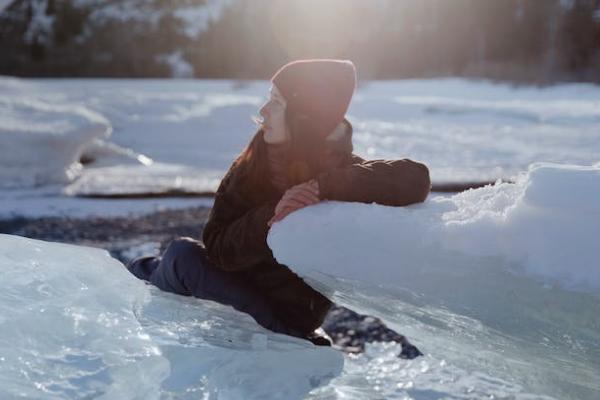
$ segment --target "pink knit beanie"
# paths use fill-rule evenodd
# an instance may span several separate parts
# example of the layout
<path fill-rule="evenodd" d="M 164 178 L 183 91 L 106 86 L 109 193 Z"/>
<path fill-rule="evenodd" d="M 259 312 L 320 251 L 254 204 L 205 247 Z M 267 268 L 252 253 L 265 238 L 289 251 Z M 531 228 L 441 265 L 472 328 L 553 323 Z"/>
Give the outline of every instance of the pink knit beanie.
<path fill-rule="evenodd" d="M 309 59 L 290 62 L 279 69 L 271 79 L 273 83 L 279 90 L 286 100 L 287 106 L 294 114 L 306 117 L 309 121 L 310 130 L 322 139 L 331 133 L 344 118 L 349 106 L 357 82 L 355 65 L 349 60 L 321 59 Z"/>

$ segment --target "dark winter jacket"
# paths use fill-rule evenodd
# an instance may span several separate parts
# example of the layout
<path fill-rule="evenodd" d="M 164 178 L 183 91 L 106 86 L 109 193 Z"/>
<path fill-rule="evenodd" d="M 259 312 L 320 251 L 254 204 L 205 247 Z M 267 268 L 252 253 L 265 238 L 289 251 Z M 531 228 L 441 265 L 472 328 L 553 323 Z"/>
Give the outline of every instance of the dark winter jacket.
<path fill-rule="evenodd" d="M 310 333 L 320 325 L 331 304 L 329 300 L 314 290 L 288 268 L 275 260 L 266 240 L 269 228 L 267 222 L 273 217 L 275 208 L 283 193 L 272 185 L 268 176 L 258 184 L 247 187 L 245 167 L 233 165 L 222 181 L 215 196 L 214 205 L 203 233 L 203 240 L 211 261 L 223 269 L 244 274 L 248 281 L 264 293 L 280 318 L 303 334 Z M 383 204 L 393 206 L 403 206 L 424 201 L 429 193 L 430 185 L 428 169 L 424 165 L 407 159 L 366 161 L 355 155 L 347 158 L 348 163 L 321 173 L 316 177 L 319 183 L 320 195 L 323 200 L 333 200 Z M 259 160 L 264 159 L 266 145 L 260 131 L 256 151 Z"/>

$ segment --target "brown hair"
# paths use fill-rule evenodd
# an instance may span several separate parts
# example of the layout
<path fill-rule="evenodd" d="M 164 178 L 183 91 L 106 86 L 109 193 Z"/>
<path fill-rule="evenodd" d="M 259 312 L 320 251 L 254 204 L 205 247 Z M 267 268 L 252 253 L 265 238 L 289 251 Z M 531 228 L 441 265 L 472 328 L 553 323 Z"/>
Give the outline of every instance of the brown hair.
<path fill-rule="evenodd" d="M 290 163 L 288 171 L 288 177 L 291 185 L 295 185 L 309 180 L 319 174 L 319 153 L 316 149 L 323 149 L 323 139 L 319 138 L 308 130 L 310 122 L 305 115 L 298 115 L 286 109 L 285 118 L 291 137 L 291 144 Z M 265 182 L 265 178 L 268 174 L 268 166 L 264 146 L 260 146 L 263 141 L 263 130 L 259 129 L 254 135 L 247 146 L 238 156 L 234 162 L 231 170 L 243 172 L 239 175 L 244 189 L 254 190 Z M 353 128 L 349 121 L 344 118 L 343 122 L 351 134 Z"/>

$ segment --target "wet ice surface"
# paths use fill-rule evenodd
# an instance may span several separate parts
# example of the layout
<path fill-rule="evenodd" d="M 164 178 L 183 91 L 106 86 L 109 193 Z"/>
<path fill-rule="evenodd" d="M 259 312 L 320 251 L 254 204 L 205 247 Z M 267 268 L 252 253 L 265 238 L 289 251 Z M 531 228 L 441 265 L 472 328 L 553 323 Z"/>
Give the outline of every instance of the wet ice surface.
<path fill-rule="evenodd" d="M 317 398 L 360 399 L 364 398 L 465 399 L 498 398 L 537 399 L 595 399 L 598 391 L 593 378 L 597 373 L 598 326 L 591 324 L 600 310 L 597 299 L 552 288 L 508 274 L 486 274 L 487 281 L 475 273 L 480 265 L 466 265 L 463 271 L 441 274 L 446 290 L 432 282 L 429 287 L 424 283 L 434 271 L 426 271 L 421 280 L 408 273 L 401 286 L 412 286 L 416 290 L 380 287 L 338 279 L 336 301 L 384 318 L 389 325 L 400 330 L 423 349 L 427 356 L 411 361 L 399 359 L 400 346 L 393 344 L 368 345 L 365 354 L 345 357 L 342 371 L 342 353 L 325 353 L 307 343 L 265 332 L 249 318 L 220 305 L 163 293 L 132 278 L 121 265 L 97 250 L 0 236 L 0 250 L 3 275 L 0 299 L 2 310 L 0 349 L 3 356 L 0 391 L 9 398 L 16 393 L 28 393 L 31 398 L 80 398 L 82 394 L 115 398 Z M 454 293 L 468 286 L 468 292 Z"/>
<path fill-rule="evenodd" d="M 367 286 L 360 288 L 354 281 L 333 298 L 339 303 L 384 318 L 389 327 L 402 330 L 426 355 L 411 361 L 397 360 L 398 347 L 393 344 L 368 344 L 366 353 L 348 358 L 342 375 L 315 392 L 315 398 L 327 398 L 328 394 L 337 393 L 339 398 L 398 398 L 431 399 L 449 398 L 462 399 L 502 398 L 521 399 L 596 399 L 600 390 L 594 377 L 598 375 L 598 327 L 591 321 L 600 309 L 599 300 L 586 296 L 574 297 L 569 293 L 550 291 L 544 294 L 541 287 L 532 282 L 519 284 L 514 289 L 502 290 L 495 285 L 514 284 L 512 280 L 495 277 L 494 285 L 482 285 L 480 293 L 453 297 L 449 290 L 440 293 L 433 289 L 421 293 L 408 291 L 404 294 Z M 461 290 L 456 280 L 445 279 L 448 284 Z M 371 295 L 359 296 L 349 294 L 360 290 Z M 407 279 L 407 285 L 416 285 L 415 280 Z M 343 288 L 343 282 L 336 282 L 339 288 Z M 588 309 L 580 316 L 581 308 Z"/>
<path fill-rule="evenodd" d="M 0 287 L 0 398 L 26 397 L 44 399 L 87 398 L 131 399 L 188 398 L 280 398 L 301 399 L 313 388 L 326 383 L 342 371 L 343 355 L 330 348 L 316 347 L 306 341 L 271 333 L 261 328 L 248 316 L 221 305 L 164 293 L 137 280 L 123 266 L 102 250 L 38 241 L 0 234 L 0 263 L 2 274 Z"/>

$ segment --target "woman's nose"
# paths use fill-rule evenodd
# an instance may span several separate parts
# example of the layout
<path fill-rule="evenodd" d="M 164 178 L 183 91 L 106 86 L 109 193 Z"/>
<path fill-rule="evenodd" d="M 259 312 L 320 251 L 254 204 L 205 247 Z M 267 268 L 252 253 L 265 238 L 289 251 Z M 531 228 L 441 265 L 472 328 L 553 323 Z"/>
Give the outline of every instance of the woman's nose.
<path fill-rule="evenodd" d="M 268 117 L 267 116 L 268 110 L 268 102 L 264 104 L 263 104 L 261 108 L 259 110 L 259 114 L 264 118 Z"/>

